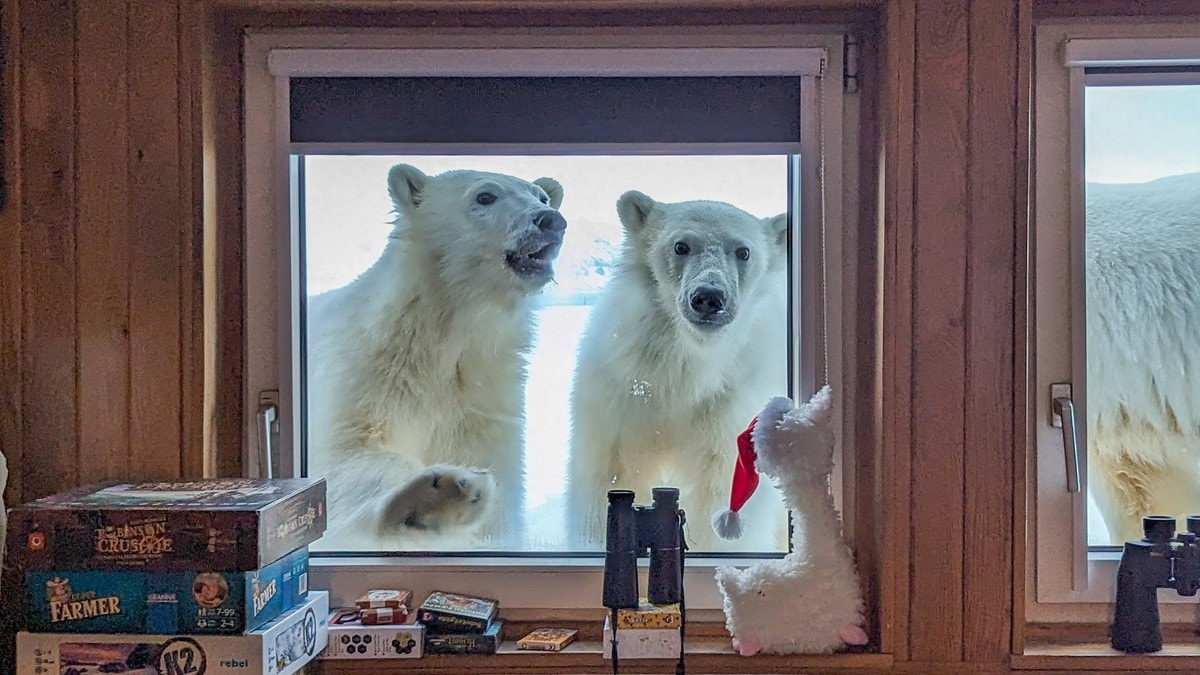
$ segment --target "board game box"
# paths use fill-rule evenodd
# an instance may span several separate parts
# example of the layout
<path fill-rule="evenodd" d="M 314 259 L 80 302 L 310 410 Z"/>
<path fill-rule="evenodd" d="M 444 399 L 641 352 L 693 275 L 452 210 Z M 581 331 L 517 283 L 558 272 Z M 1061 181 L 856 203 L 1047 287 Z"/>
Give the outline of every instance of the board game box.
<path fill-rule="evenodd" d="M 679 628 L 682 622 L 682 616 L 678 604 L 652 605 L 644 598 L 640 598 L 638 608 L 618 609 L 616 619 L 618 629 L 645 628 L 651 629 L 658 628 Z"/>
<path fill-rule="evenodd" d="M 337 611 L 329 617 L 329 636 L 328 645 L 318 658 L 323 659 L 404 659 L 419 658 L 423 655 L 424 627 L 419 624 L 372 626 L 362 624 L 356 617 L 358 613 L 354 611 Z"/>
<path fill-rule="evenodd" d="M 517 641 L 517 648 L 521 650 L 548 651 L 560 651 L 575 640 L 578 631 L 574 629 L 560 628 L 540 628 L 534 630 Z"/>
<path fill-rule="evenodd" d="M 498 612 L 498 600 L 470 596 L 434 590 L 423 602 L 417 612 L 417 620 L 426 626 L 427 630 L 434 633 L 482 633 L 487 630 Z"/>
<path fill-rule="evenodd" d="M 426 653 L 453 654 L 491 654 L 496 652 L 501 642 L 502 620 L 496 619 L 490 623 L 486 631 L 479 633 L 434 633 L 426 630 L 424 647 Z"/>
<path fill-rule="evenodd" d="M 99 673 L 118 673 L 132 675 L 292 675 L 314 659 L 327 645 L 329 604 L 327 591 L 312 591 L 303 605 L 250 633 L 236 636 L 156 636 L 136 634 L 17 633 L 16 675 L 87 675 Z"/>
<path fill-rule="evenodd" d="M 678 627 L 674 628 L 643 628 L 617 629 L 617 655 L 619 659 L 673 659 L 679 657 L 682 635 Z M 610 616 L 606 616 L 602 641 L 603 659 L 612 659 L 613 640 Z"/>
<path fill-rule="evenodd" d="M 27 628 L 33 632 L 187 634 L 238 634 L 258 627 L 302 603 L 308 592 L 308 550 L 306 546 L 261 569 L 249 572 L 33 571 L 26 573 Z"/>
<path fill-rule="evenodd" d="M 14 507 L 9 512 L 9 563 L 22 570 L 111 570 L 128 569 L 188 571 L 202 569 L 216 572 L 257 570 L 318 539 L 326 529 L 326 487 L 324 479 L 292 478 L 288 479 L 214 479 L 183 482 L 125 483 L 87 486 Z"/>

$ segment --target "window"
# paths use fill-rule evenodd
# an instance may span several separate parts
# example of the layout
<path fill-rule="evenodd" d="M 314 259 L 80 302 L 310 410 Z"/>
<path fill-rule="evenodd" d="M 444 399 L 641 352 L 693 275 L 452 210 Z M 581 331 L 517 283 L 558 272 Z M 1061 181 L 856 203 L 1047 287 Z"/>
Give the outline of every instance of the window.
<path fill-rule="evenodd" d="M 635 219 L 674 203 L 700 199 L 730 204 L 715 217 L 686 213 L 687 227 L 669 243 L 673 266 L 701 248 L 722 251 L 722 275 L 759 291 L 741 298 L 715 281 L 712 298 L 675 289 L 697 326 L 724 314 L 760 316 L 752 335 L 774 393 L 806 398 L 826 378 L 838 390 L 851 385 L 853 339 L 842 320 L 843 279 L 854 277 L 842 261 L 844 195 L 840 179 L 854 167 L 842 142 L 841 36 L 746 29 L 719 33 L 642 32 L 541 36 L 532 50 L 526 34 L 258 34 L 246 38 L 248 354 L 247 402 L 277 417 L 276 427 L 247 429 L 247 465 L 260 473 L 323 475 L 331 480 L 331 517 L 363 507 L 315 547 L 316 563 L 347 596 L 368 584 L 369 572 L 401 569 L 419 590 L 461 570 L 473 571 L 453 587 L 487 593 L 503 584 L 508 607 L 593 607 L 604 537 L 578 538 L 567 482 L 581 406 L 570 404 L 589 353 L 578 346 L 587 331 L 607 333 L 596 308 L 630 304 L 630 297 L 605 293 L 625 251 Z M 517 464 L 489 466 L 494 497 L 470 475 L 440 470 L 434 488 L 449 475 L 466 503 L 490 502 L 503 516 L 497 528 L 459 531 L 460 510 L 443 519 L 404 509 L 397 518 L 404 532 L 372 533 L 374 503 L 334 484 L 352 464 L 331 451 L 330 430 L 347 417 L 340 403 L 376 369 L 397 367 L 395 358 L 432 357 L 451 350 L 457 336 L 503 335 L 509 320 L 525 306 L 531 319 L 527 361 L 517 374 L 513 415 L 524 420 Z M 446 247 L 493 227 L 496 210 L 520 208 L 535 223 L 551 211 L 567 223 L 535 247 L 513 231 L 474 245 L 504 245 L 505 272 L 489 282 L 497 288 L 552 259 L 553 282 L 540 278 L 513 304 L 497 308 L 432 347 L 380 351 L 386 358 L 339 380 L 327 378 L 331 351 L 361 352 L 362 317 L 407 316 L 393 307 L 361 306 L 343 291 L 388 265 L 389 246 L 411 235 L 420 214 L 406 210 L 434 205 L 472 215 L 475 230 L 426 229 L 421 236 L 439 240 L 400 265 L 493 274 L 488 257 L 449 258 Z M 772 538 L 727 543 L 712 537 L 703 497 L 727 504 L 733 464 L 704 474 L 717 486 L 679 484 L 693 554 L 716 557 L 779 556 L 789 545 L 786 513 L 762 485 L 752 501 L 777 523 Z M 718 610 L 720 601 L 711 585 L 711 564 L 698 557 L 688 568 L 689 607 Z M 585 474 L 601 505 L 606 487 L 634 487 L 591 469 Z M 428 307 L 462 309 L 490 288 L 477 288 Z M 446 381 L 467 390 L 479 383 L 460 360 Z M 427 463 L 472 465 L 435 442 Z M 663 484 L 657 467 L 645 467 L 650 479 L 637 487 L 639 504 L 650 502 L 649 486 Z M 629 382 L 623 394 L 654 398 L 655 381 Z M 781 303 L 770 311 L 756 310 L 772 281 Z M 375 491 L 387 473 L 350 470 Z M 837 421 L 852 419 L 853 391 L 845 389 Z M 838 468 L 833 489 L 839 500 L 852 475 Z M 400 280 L 388 267 L 386 282 L 367 295 L 375 298 Z M 770 395 L 757 394 L 743 427 Z M 589 371 L 601 376 L 609 366 L 599 358 Z M 435 432 L 411 431 L 412 438 L 439 439 Z M 671 267 L 670 278 L 687 278 L 687 268 Z M 441 414 L 435 405 L 409 418 Z M 503 502 L 513 485 L 520 499 Z M 510 352 L 492 351 L 499 365 Z M 625 420 L 601 419 L 610 428 Z"/>
<path fill-rule="evenodd" d="M 1036 526 L 1031 528 L 1028 611 L 1030 620 L 1107 620 L 1122 543 L 1141 536 L 1141 515 L 1171 515 L 1183 532 L 1185 515 L 1200 513 L 1200 411 L 1195 394 L 1200 353 L 1200 302 L 1192 276 L 1200 261 L 1200 133 L 1195 124 L 1200 95 L 1200 28 L 1185 26 L 1075 26 L 1050 25 L 1038 28 L 1036 69 L 1035 328 L 1031 423 L 1037 444 L 1036 467 L 1030 473 L 1035 499 Z M 1185 619 L 1182 606 L 1164 610 L 1166 620 Z M 1160 596 L 1166 603 L 1183 599 L 1166 591 Z"/>

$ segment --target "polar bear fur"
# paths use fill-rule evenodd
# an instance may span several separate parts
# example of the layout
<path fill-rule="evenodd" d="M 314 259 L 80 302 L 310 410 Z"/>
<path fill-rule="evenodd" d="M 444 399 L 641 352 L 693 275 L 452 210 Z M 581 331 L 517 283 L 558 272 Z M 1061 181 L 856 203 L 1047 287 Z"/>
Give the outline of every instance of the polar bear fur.
<path fill-rule="evenodd" d="M 592 547 L 604 542 L 608 489 L 632 489 L 641 503 L 648 503 L 654 486 L 680 487 L 682 509 L 698 516 L 684 531 L 691 551 L 731 550 L 707 525 L 708 515 L 729 500 L 729 481 L 736 458 L 736 436 L 771 396 L 786 392 L 786 269 L 787 215 L 761 219 L 725 203 L 706 201 L 662 203 L 634 190 L 620 196 L 616 207 L 625 235 L 615 271 L 592 312 L 581 340 L 571 399 L 572 431 L 566 495 L 569 525 L 580 538 L 575 544 Z M 787 547 L 787 519 L 777 490 L 764 488 L 743 509 L 748 519 L 762 525 L 735 545 L 741 550 L 777 550 Z M 741 249 L 748 250 L 748 260 L 738 258 Z"/>
<path fill-rule="evenodd" d="M 403 163 L 390 169 L 387 184 L 398 218 L 380 259 L 350 284 L 309 299 L 308 308 L 308 473 L 327 478 L 330 524 L 319 547 L 338 550 L 447 548 L 520 541 L 523 491 L 522 421 L 526 357 L 532 338 L 531 296 L 553 277 L 551 264 L 560 249 L 566 224 L 557 210 L 564 194 L 558 182 L 544 177 L 531 182 L 505 175 L 462 170 L 431 176 Z"/>
<path fill-rule="evenodd" d="M 1182 516 L 1200 512 L 1200 319 L 1200 177 L 1200 173 L 1169 177 L 1137 185 L 1088 185 L 1087 198 L 1086 271 L 1087 333 L 1087 418 L 1090 491 L 1116 543 L 1141 537 L 1140 516 L 1155 514 Z"/>

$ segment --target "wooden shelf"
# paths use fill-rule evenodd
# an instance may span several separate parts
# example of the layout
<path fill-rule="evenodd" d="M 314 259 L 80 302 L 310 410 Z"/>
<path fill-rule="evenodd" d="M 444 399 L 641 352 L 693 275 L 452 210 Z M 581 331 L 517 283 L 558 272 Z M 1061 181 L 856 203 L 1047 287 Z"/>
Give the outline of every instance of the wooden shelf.
<path fill-rule="evenodd" d="M 553 673 L 565 675 L 612 672 L 611 662 L 602 656 L 600 640 L 582 640 L 572 644 L 560 652 L 537 652 L 516 649 L 515 642 L 505 641 L 495 655 L 427 655 L 420 659 L 371 660 L 334 660 L 318 661 L 313 675 L 384 675 L 388 673 L 421 674 L 503 673 L 507 674 L 536 673 Z M 689 639 L 685 657 L 689 672 L 720 673 L 800 673 L 817 670 L 824 672 L 843 670 L 858 672 L 888 670 L 892 664 L 892 656 L 872 653 L 842 653 L 826 655 L 760 655 L 743 658 L 732 651 L 728 637 L 701 636 Z M 620 661 L 622 673 L 675 673 L 676 659 L 641 659 Z"/>

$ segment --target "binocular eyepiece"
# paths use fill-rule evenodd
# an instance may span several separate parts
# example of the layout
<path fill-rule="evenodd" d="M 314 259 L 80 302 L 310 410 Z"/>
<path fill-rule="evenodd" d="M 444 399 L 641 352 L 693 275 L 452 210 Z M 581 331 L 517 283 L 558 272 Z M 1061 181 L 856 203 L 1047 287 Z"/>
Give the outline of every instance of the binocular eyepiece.
<path fill-rule="evenodd" d="M 637 608 L 639 604 L 637 558 L 646 553 L 650 558 L 647 599 L 652 604 L 680 603 L 682 592 L 682 565 L 684 512 L 679 507 L 679 489 L 669 487 L 657 487 L 652 489 L 652 505 L 639 506 L 634 504 L 635 492 L 628 490 L 609 490 L 608 495 L 606 550 L 603 591 L 603 605 L 611 609 Z"/>

